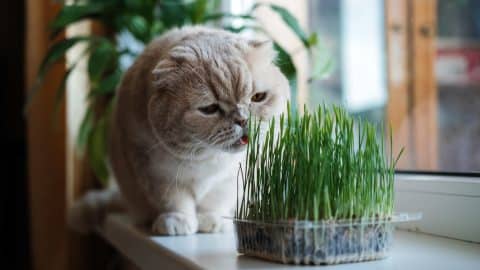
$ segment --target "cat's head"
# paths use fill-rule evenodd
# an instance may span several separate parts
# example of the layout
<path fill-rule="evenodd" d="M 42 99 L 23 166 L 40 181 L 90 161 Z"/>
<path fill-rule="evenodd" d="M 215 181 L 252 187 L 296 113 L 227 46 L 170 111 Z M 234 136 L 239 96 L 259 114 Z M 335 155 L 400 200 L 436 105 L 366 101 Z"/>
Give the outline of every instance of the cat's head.
<path fill-rule="evenodd" d="M 185 38 L 171 49 L 166 57 L 162 58 L 153 70 L 153 83 L 154 89 L 149 102 L 148 111 L 150 123 L 157 137 L 171 150 L 183 154 L 192 154 L 205 149 L 218 151 L 237 152 L 245 149 L 245 142 L 241 137 L 246 135 L 249 115 L 264 120 L 268 120 L 285 110 L 290 91 L 288 81 L 274 63 L 275 53 L 270 42 L 249 41 L 232 34 L 221 31 L 212 31 Z"/>

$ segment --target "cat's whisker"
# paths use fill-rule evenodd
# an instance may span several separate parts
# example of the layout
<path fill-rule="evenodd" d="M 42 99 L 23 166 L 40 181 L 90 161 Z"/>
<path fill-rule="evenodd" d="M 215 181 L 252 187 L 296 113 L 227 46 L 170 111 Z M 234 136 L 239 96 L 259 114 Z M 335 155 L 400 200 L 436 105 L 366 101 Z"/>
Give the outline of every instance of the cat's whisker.
<path fill-rule="evenodd" d="M 197 142 L 198 143 L 192 145 L 190 150 L 187 156 L 187 160 L 193 160 L 196 153 L 197 152 L 202 148 L 200 147 L 204 144 L 201 141 Z"/>

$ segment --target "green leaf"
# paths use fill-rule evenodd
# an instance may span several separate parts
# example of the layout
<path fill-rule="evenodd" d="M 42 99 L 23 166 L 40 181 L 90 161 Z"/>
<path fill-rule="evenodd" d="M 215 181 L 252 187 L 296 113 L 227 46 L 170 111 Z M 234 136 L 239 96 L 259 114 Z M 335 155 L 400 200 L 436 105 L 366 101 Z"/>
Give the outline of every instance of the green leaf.
<path fill-rule="evenodd" d="M 94 118 L 93 109 L 90 107 L 88 107 L 86 112 L 81 123 L 77 137 L 77 147 L 82 151 L 80 152 L 84 152 L 86 146 L 91 135 L 94 123 Z"/>
<path fill-rule="evenodd" d="M 160 2 L 160 15 L 159 19 L 165 24 L 166 28 L 170 28 L 175 26 L 179 27 L 188 24 L 190 19 L 189 12 L 188 4 L 181 3 L 184 1 L 169 0 L 165 0 Z"/>
<path fill-rule="evenodd" d="M 308 41 L 309 47 L 312 47 L 318 44 L 318 37 L 317 33 L 313 33 L 309 36 Z"/>
<path fill-rule="evenodd" d="M 234 33 L 239 33 L 249 28 L 246 26 L 235 27 L 230 25 L 226 25 L 228 26 L 224 26 L 223 29 Z"/>
<path fill-rule="evenodd" d="M 255 19 L 253 16 L 246 14 L 241 14 L 239 15 L 230 13 L 220 12 L 218 13 L 213 13 L 205 16 L 203 20 L 203 22 L 206 22 L 214 20 L 225 19 L 243 19 L 247 21 L 255 21 Z"/>
<path fill-rule="evenodd" d="M 51 38 L 56 37 L 65 27 L 69 25 L 80 21 L 88 18 L 93 19 L 97 18 L 101 15 L 106 13 L 105 12 L 112 4 L 108 1 L 102 1 L 93 3 L 81 4 L 65 5 L 60 11 L 50 25 L 52 32 Z"/>
<path fill-rule="evenodd" d="M 309 38 L 305 32 L 304 32 L 299 23 L 297 19 L 286 9 L 285 8 L 278 5 L 272 4 L 258 3 L 253 6 L 252 10 L 253 10 L 261 6 L 267 6 L 277 13 L 285 23 L 302 42 L 306 48 L 310 48 L 310 42 Z"/>
<path fill-rule="evenodd" d="M 146 5 L 145 1 L 133 0 L 124 0 L 126 8 L 131 10 L 135 10 L 142 9 L 142 7 Z"/>
<path fill-rule="evenodd" d="M 295 100 L 297 89 L 297 71 L 292 59 L 288 52 L 284 49 L 276 42 L 274 42 L 274 48 L 277 52 L 278 53 L 276 62 L 278 66 L 282 72 L 287 78 L 289 82 L 292 93 L 291 97 L 292 99 L 292 104 L 296 105 L 296 100 Z"/>
<path fill-rule="evenodd" d="M 190 20 L 193 24 L 197 24 L 203 22 L 207 11 L 207 7 L 208 1 L 206 0 L 198 0 L 191 2 L 191 3 L 188 7 L 189 12 L 190 16 Z"/>
<path fill-rule="evenodd" d="M 296 80 L 297 71 L 292 59 L 288 52 L 284 49 L 276 42 L 274 42 L 274 48 L 277 52 L 278 53 L 276 62 L 282 72 L 287 78 L 289 81 Z"/>
<path fill-rule="evenodd" d="M 51 65 L 64 57 L 69 49 L 70 49 L 75 45 L 80 42 L 87 41 L 91 41 L 93 37 L 85 36 L 77 36 L 68 38 L 55 43 L 51 46 L 43 60 L 39 68 L 38 77 L 43 78 L 45 75 L 48 69 Z"/>
<path fill-rule="evenodd" d="M 66 83 L 69 77 L 72 72 L 76 67 L 81 60 L 90 52 L 90 47 L 87 47 L 78 57 L 78 58 L 74 60 L 72 64 L 68 67 L 64 74 L 60 84 L 56 91 L 55 100 L 55 115 L 56 115 L 61 101 L 64 96 L 66 87 Z"/>
<path fill-rule="evenodd" d="M 31 90 L 29 92 L 26 103 L 25 108 L 27 111 L 33 99 L 36 95 L 42 84 L 46 75 L 54 63 L 62 59 L 66 54 L 72 47 L 80 42 L 91 41 L 93 37 L 83 36 L 77 36 L 75 37 L 68 38 L 55 43 L 50 47 L 42 61 L 39 68 L 36 79 Z"/>
<path fill-rule="evenodd" d="M 105 71 L 114 63 L 115 63 L 116 57 L 117 52 L 114 46 L 110 41 L 106 40 L 102 40 L 96 46 L 93 50 L 88 62 L 88 71 L 91 81 L 95 82 L 99 80 L 102 76 Z"/>
<path fill-rule="evenodd" d="M 154 37 L 160 34 L 164 31 L 165 31 L 165 27 L 163 23 L 164 22 L 158 21 L 154 21 L 151 28 L 150 29 L 150 36 L 153 37 Z"/>
<path fill-rule="evenodd" d="M 89 163 L 100 182 L 104 185 L 108 182 L 108 178 L 109 174 L 107 165 L 106 161 L 107 153 L 106 140 L 107 132 L 107 128 L 106 115 L 99 118 L 91 133 L 89 137 L 88 144 L 88 151 Z"/>
<path fill-rule="evenodd" d="M 117 86 L 120 81 L 122 74 L 121 70 L 120 69 L 116 69 L 113 73 L 101 80 L 97 87 L 96 88 L 91 90 L 89 96 L 89 98 L 96 98 L 94 97 L 109 95 L 115 93 L 115 90 Z"/>
<path fill-rule="evenodd" d="M 149 42 L 151 38 L 150 33 L 150 29 L 148 23 L 144 17 L 136 15 L 132 16 L 128 16 L 124 19 L 125 21 L 124 23 L 133 36 L 144 43 L 148 43 Z"/>

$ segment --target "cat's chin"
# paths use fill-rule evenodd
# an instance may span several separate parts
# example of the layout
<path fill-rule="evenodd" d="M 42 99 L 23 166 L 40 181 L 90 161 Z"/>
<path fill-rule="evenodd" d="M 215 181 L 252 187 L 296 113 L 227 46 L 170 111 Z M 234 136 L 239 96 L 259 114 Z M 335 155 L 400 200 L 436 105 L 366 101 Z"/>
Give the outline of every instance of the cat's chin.
<path fill-rule="evenodd" d="M 246 150 L 246 147 L 247 145 L 240 142 L 241 141 L 237 141 L 232 144 L 224 147 L 223 146 L 222 150 L 228 153 L 238 153 Z"/>

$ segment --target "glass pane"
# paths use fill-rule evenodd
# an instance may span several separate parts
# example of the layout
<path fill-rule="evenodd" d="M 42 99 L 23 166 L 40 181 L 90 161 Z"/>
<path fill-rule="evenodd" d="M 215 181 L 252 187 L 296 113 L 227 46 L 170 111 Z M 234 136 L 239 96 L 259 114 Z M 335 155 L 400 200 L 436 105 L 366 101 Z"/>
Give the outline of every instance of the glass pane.
<path fill-rule="evenodd" d="M 445 0 L 438 0 L 437 19 L 438 34 L 437 38 L 436 75 L 438 90 L 438 138 L 439 152 L 438 165 L 440 170 L 449 171 L 480 171 L 480 1 L 474 0 L 453 1 Z"/>
<path fill-rule="evenodd" d="M 364 0 L 360 1 L 354 0 L 309 0 L 310 7 L 309 22 L 310 30 L 318 33 L 322 54 L 317 61 L 324 62 L 330 62 L 330 67 L 323 79 L 313 81 L 310 85 L 308 92 L 308 107 L 313 108 L 322 104 L 341 104 L 354 116 L 363 118 L 380 124 L 384 123 L 386 105 L 387 105 L 388 90 L 386 76 L 385 34 L 384 9 L 383 0 Z"/>
<path fill-rule="evenodd" d="M 432 115 L 417 113 L 423 109 L 421 102 L 412 100 L 415 96 L 419 99 L 418 93 L 405 93 L 408 97 L 408 113 L 405 117 L 410 123 L 410 127 L 407 133 L 401 133 L 406 143 L 417 144 L 401 169 L 442 172 L 480 172 L 480 1 L 472 0 L 455 1 L 447 0 L 436 0 L 436 10 L 431 10 L 437 22 L 437 34 L 434 38 L 433 46 L 426 48 L 433 51 L 434 59 L 432 64 L 435 72 L 427 78 L 435 83 Z M 388 100 L 388 75 L 387 62 L 392 60 L 386 51 L 385 6 L 383 0 L 309 0 L 309 29 L 318 33 L 324 50 L 332 62 L 328 76 L 310 84 L 307 100 L 310 107 L 325 103 L 343 104 L 352 114 L 377 122 L 388 122 L 386 110 L 389 102 L 400 102 L 396 100 Z M 433 156 L 423 153 L 421 142 L 433 144 Z M 412 5 L 416 5 L 416 1 L 410 1 L 410 8 L 404 16 L 412 28 Z M 413 49 L 412 36 L 408 36 L 408 42 L 405 54 L 411 59 Z M 422 80 L 423 72 L 414 72 L 410 69 L 412 80 Z M 426 123 L 433 122 L 433 128 L 418 126 L 419 122 Z M 418 12 L 417 16 L 426 18 L 431 15 Z M 430 159 L 430 165 L 425 165 L 420 159 Z M 415 136 L 422 136 L 421 140 L 415 141 Z M 417 121 L 417 127 L 411 124 Z"/>
<path fill-rule="evenodd" d="M 316 81 L 311 85 L 309 93 L 309 107 L 324 103 L 330 103 L 343 104 L 351 113 L 369 118 L 376 121 L 382 121 L 388 92 L 386 82 L 384 22 L 383 0 L 366 0 L 362 1 L 350 0 L 325 0 L 319 1 L 311 0 L 310 26 L 312 31 L 316 31 L 319 35 L 325 55 L 329 57 L 332 64 L 326 79 Z"/>

